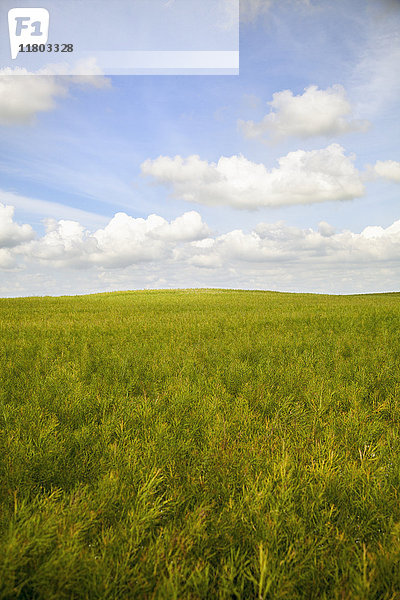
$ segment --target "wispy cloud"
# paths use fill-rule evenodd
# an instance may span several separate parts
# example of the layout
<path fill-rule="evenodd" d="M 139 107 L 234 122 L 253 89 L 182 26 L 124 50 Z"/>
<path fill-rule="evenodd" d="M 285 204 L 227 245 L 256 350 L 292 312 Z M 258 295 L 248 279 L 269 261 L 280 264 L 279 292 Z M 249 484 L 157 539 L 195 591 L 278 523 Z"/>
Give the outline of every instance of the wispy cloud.
<path fill-rule="evenodd" d="M 244 23 L 250 23 L 255 21 L 259 16 L 268 12 L 274 1 L 275 0 L 240 0 L 240 20 Z"/>
<path fill-rule="evenodd" d="M 14 207 L 21 212 L 28 215 L 36 215 L 42 218 L 65 219 L 71 219 L 78 220 L 84 223 L 88 226 L 98 226 L 107 222 L 107 218 L 99 214 L 83 210 L 60 203 L 47 201 L 18 194 L 0 189 L 0 203 Z"/>
<path fill-rule="evenodd" d="M 268 13 L 275 3 L 277 4 L 277 0 L 240 0 L 240 19 L 242 23 L 254 23 L 259 17 Z M 311 6 L 310 0 L 286 0 L 287 4 L 290 5 Z M 282 3 L 283 0 L 278 0 Z"/>
<path fill-rule="evenodd" d="M 398 67 L 400 63 L 400 3 L 391 3 L 391 10 L 383 10 L 383 2 L 370 3 L 369 7 L 370 13 L 370 18 L 365 40 L 360 45 L 357 59 L 354 65 L 352 76 L 348 82 L 352 89 L 352 97 L 356 103 L 360 113 L 370 118 L 380 114 L 383 109 L 389 105 L 398 104 L 400 92 L 400 71 Z"/>

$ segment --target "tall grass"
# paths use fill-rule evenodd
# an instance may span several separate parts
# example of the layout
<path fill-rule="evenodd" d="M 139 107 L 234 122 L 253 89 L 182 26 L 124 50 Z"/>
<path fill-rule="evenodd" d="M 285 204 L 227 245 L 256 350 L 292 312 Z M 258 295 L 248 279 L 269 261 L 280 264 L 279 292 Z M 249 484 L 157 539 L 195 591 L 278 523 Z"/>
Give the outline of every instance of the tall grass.
<path fill-rule="evenodd" d="M 103 294 L 83 297 L 2 299 L 0 307 L 0 599 L 182 599 L 186 598 L 301 599 L 400 599 L 400 294 L 353 296 L 326 296 L 219 290 L 184 290 Z"/>

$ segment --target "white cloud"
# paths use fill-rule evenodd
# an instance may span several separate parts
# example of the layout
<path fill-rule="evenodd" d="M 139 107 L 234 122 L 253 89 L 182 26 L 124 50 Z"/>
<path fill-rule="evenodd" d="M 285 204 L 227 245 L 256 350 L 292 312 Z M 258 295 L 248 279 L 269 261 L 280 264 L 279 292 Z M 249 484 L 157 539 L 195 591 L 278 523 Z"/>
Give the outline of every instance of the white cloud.
<path fill-rule="evenodd" d="M 98 245 L 98 251 L 93 257 L 93 262 L 99 264 L 112 267 L 119 267 L 134 263 L 146 261 L 156 261 L 167 258 L 168 249 L 163 241 L 152 236 L 157 230 L 167 223 L 164 219 L 156 215 L 151 215 L 146 219 L 131 217 L 124 213 L 117 213 L 104 229 L 96 231 L 93 235 Z"/>
<path fill-rule="evenodd" d="M 163 218 L 154 214 L 145 219 L 131 217 L 124 213 L 117 213 L 103 229 L 99 229 L 92 233 L 77 222 L 65 220 L 56 221 L 50 218 L 46 222 L 46 235 L 27 244 L 21 244 L 15 254 L 27 256 L 34 260 L 44 261 L 60 266 L 68 266 L 76 268 L 86 268 L 92 266 L 112 268 L 120 268 L 143 262 L 160 261 L 169 257 L 173 248 L 181 242 L 191 242 L 208 236 L 210 231 L 197 212 L 192 211 L 184 214 L 170 223 Z"/>
<path fill-rule="evenodd" d="M 171 185 L 175 196 L 186 201 L 209 205 L 225 205 L 243 209 L 256 209 L 261 207 L 303 204 L 350 199 L 363 196 L 364 190 L 360 176 L 353 163 L 354 157 L 349 157 L 344 154 L 344 150 L 339 144 L 332 144 L 324 149 L 309 151 L 300 150 L 290 153 L 278 160 L 279 167 L 269 170 L 262 164 L 253 163 L 242 156 L 221 157 L 217 163 L 210 163 L 201 159 L 196 154 L 187 158 L 161 156 L 154 160 L 148 159 L 141 166 L 143 174 L 153 176 L 158 183 Z"/>
<path fill-rule="evenodd" d="M 210 234 L 210 231 L 208 227 L 202 220 L 200 214 L 195 211 L 191 211 L 185 213 L 170 223 L 162 219 L 163 222 L 150 233 L 152 237 L 168 241 L 191 241 L 202 240 Z"/>
<path fill-rule="evenodd" d="M 71 69 L 65 65 L 50 65 L 34 73 L 19 67 L 12 69 L 8 67 L 0 69 L 0 125 L 31 124 L 38 113 L 53 110 L 56 105 L 56 99 L 68 95 L 70 87 L 77 84 L 98 87 L 105 87 L 109 85 L 109 80 L 103 77 L 95 63 L 91 59 L 81 63 L 78 70 L 83 75 L 70 75 Z"/>
<path fill-rule="evenodd" d="M 323 221 L 321 221 L 318 225 L 318 232 L 324 237 L 330 237 L 335 234 L 335 229 L 329 224 Z"/>
<path fill-rule="evenodd" d="M 12 269 L 16 266 L 16 262 L 15 258 L 10 251 L 6 248 L 0 248 L 0 269 L 6 270 L 11 269 Z"/>
<path fill-rule="evenodd" d="M 377 161 L 374 166 L 373 169 L 375 175 L 382 178 L 397 182 L 400 182 L 400 162 L 391 160 L 385 161 Z"/>
<path fill-rule="evenodd" d="M 305 139 L 314 136 L 333 136 L 355 131 L 365 131 L 370 124 L 366 121 L 349 119 L 352 109 L 342 85 L 336 85 L 321 91 L 316 85 L 307 87 L 303 94 L 294 96 L 292 90 L 285 90 L 273 94 L 273 100 L 269 103 L 272 109 L 260 122 L 238 120 L 238 125 L 243 134 L 248 138 L 259 138 L 270 137 L 276 141 L 291 136 Z"/>
<path fill-rule="evenodd" d="M 199 268 L 214 269 L 221 268 L 223 265 L 223 261 L 219 256 L 211 254 L 197 254 L 189 259 L 189 263 L 194 266 Z"/>
<path fill-rule="evenodd" d="M 101 89 L 102 88 L 106 88 L 111 86 L 111 82 L 109 78 L 105 77 L 101 69 L 97 64 L 95 57 L 88 57 L 88 58 L 80 60 L 74 64 L 62 63 L 53 63 L 49 64 L 37 72 L 37 75 L 56 76 L 62 76 L 62 82 L 63 81 L 69 84 L 75 84 L 86 85 Z"/>
<path fill-rule="evenodd" d="M 2 249 L 15 247 L 34 238 L 35 234 L 31 226 L 27 224 L 19 225 L 13 220 L 14 211 L 14 207 L 5 205 L 0 202 L 0 248 Z M 6 253 L 3 253 L 3 260 L 5 260 Z"/>
<path fill-rule="evenodd" d="M 25 238 L 33 234 L 29 226 L 16 226 L 22 229 L 12 229 L 13 247 L 0 249 L 0 266 L 3 270 L 0 285 L 0 295 L 13 295 L 79 293 L 115 289 L 131 289 L 147 287 L 231 287 L 329 292 L 333 293 L 395 290 L 400 276 L 400 220 L 385 228 L 381 226 L 369 226 L 359 233 L 346 230 L 337 231 L 326 222 L 320 222 L 317 229 L 290 226 L 281 221 L 276 223 L 260 223 L 250 231 L 239 229 L 220 234 L 212 234 L 198 213 L 190 212 L 170 222 L 157 215 L 151 215 L 146 219 L 137 219 L 118 212 L 105 228 L 90 232 L 77 222 L 47 220 L 47 233 L 30 241 Z M 11 213 L 7 211 L 6 222 L 10 224 Z"/>
<path fill-rule="evenodd" d="M 44 112 L 52 110 L 55 106 L 55 98 L 67 95 L 67 87 L 54 77 L 49 76 L 29 75 L 25 69 L 16 68 L 15 70 L 8 68 L 0 69 L 0 125 L 11 125 L 28 123 L 32 122 L 35 115 L 40 112 Z"/>
<path fill-rule="evenodd" d="M 46 220 L 46 234 L 41 238 L 21 246 L 17 249 L 17 253 L 27 256 L 34 260 L 52 261 L 53 264 L 61 266 L 70 265 L 77 267 L 82 267 L 89 266 L 93 255 L 97 250 L 97 243 L 85 228 L 77 222 L 64 220 L 56 221 L 53 218 Z"/>
<path fill-rule="evenodd" d="M 273 224 L 260 223 L 251 233 L 245 233 L 239 229 L 219 237 L 212 251 L 247 262 L 264 262 L 288 260 L 298 262 L 323 259 L 329 262 L 333 261 L 339 263 L 344 260 L 356 263 L 372 260 L 381 261 L 398 260 L 400 253 L 400 219 L 387 228 L 377 227 L 367 227 L 358 234 L 347 230 L 335 233 L 333 228 L 327 223 L 320 223 L 317 231 L 311 229 L 303 229 L 287 226 L 281 222 Z"/>

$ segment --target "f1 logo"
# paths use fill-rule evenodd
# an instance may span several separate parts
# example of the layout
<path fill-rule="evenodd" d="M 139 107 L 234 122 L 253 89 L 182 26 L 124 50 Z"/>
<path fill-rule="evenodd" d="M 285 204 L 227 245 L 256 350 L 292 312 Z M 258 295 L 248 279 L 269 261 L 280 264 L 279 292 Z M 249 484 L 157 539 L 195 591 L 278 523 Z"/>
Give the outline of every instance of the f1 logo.
<path fill-rule="evenodd" d="M 29 43 L 33 43 L 46 44 L 48 39 L 49 19 L 49 13 L 47 9 L 43 8 L 13 8 L 8 11 L 8 20 L 11 55 L 12 59 L 16 58 L 18 54 L 20 45 L 25 45 Z"/>

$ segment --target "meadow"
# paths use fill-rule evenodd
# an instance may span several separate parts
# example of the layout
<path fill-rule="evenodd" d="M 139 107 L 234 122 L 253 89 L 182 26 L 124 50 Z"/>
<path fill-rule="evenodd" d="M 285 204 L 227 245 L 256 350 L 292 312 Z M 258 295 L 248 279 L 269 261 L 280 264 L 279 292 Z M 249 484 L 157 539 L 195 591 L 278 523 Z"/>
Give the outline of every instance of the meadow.
<path fill-rule="evenodd" d="M 204 290 L 168 290 L 112 293 L 88 296 L 0 299 L 0 599 L 8 599 L 235 599 L 257 600 L 400 599 L 400 293 L 350 296 L 331 296 L 252 291 Z"/>

